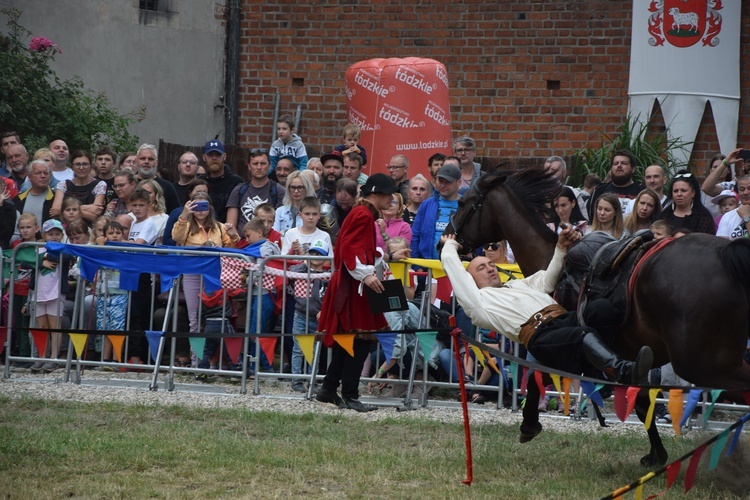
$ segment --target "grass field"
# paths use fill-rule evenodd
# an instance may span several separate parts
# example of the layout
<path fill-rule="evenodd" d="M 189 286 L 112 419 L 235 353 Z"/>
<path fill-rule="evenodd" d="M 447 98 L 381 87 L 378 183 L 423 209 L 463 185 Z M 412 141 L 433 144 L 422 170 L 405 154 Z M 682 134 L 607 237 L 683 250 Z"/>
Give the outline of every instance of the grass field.
<path fill-rule="evenodd" d="M 283 498 L 293 497 L 390 498 L 598 498 L 648 473 L 637 462 L 648 444 L 640 433 L 556 433 L 546 431 L 530 444 L 518 444 L 516 426 L 486 425 L 473 427 L 474 461 L 474 484 L 470 487 L 460 485 L 466 474 L 463 428 L 459 425 L 416 419 L 368 422 L 344 412 L 339 416 L 304 414 L 257 413 L 244 410 L 209 410 L 178 407 L 127 406 L 119 403 L 91 404 L 0 397 L 0 494 L 5 498 Z M 705 455 L 694 489 L 683 495 L 682 480 L 686 463 L 675 486 L 663 498 L 736 498 L 749 494 L 746 465 L 738 463 L 747 453 L 747 440 L 743 439 L 742 450 L 720 463 L 718 471 L 708 473 Z M 667 442 L 672 457 L 679 457 L 707 437 L 696 434 Z M 647 484 L 644 497 L 665 489 L 663 476 Z M 741 478 L 730 488 L 730 478 Z"/>

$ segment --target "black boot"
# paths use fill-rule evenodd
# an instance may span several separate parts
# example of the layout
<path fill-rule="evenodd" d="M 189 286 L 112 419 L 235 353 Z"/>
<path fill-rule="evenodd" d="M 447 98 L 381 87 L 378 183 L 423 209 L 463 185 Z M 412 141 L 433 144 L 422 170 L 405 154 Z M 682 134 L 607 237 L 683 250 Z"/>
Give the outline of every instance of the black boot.
<path fill-rule="evenodd" d="M 582 345 L 585 356 L 589 363 L 604 373 L 608 378 L 619 383 L 629 385 L 648 385 L 648 374 L 653 361 L 653 354 L 649 346 L 643 346 L 634 362 L 624 360 L 618 357 L 610 347 L 602 341 L 597 332 L 589 332 L 583 338 Z"/>

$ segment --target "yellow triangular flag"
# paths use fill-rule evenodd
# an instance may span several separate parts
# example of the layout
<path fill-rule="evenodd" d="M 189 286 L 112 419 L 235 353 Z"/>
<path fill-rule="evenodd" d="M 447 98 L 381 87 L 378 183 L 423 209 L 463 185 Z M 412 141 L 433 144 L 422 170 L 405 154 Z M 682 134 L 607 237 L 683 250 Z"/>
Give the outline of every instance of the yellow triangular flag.
<path fill-rule="evenodd" d="M 125 336 L 123 335 L 109 335 L 107 336 L 112 344 L 113 348 L 113 353 L 117 361 L 121 363 L 123 362 L 122 355 L 123 347 Z"/>
<path fill-rule="evenodd" d="M 551 372 L 550 377 L 557 392 L 560 393 L 562 392 L 561 387 L 560 380 L 560 376 L 557 374 L 552 373 Z"/>
<path fill-rule="evenodd" d="M 397 262 L 390 262 L 389 265 L 393 278 L 401 280 L 402 284 L 406 283 L 408 287 L 407 265 L 407 264 L 401 262 L 395 261 Z"/>
<path fill-rule="evenodd" d="M 680 423 L 683 415 L 684 405 L 683 391 L 680 389 L 671 389 L 669 392 L 669 398 L 667 407 L 672 421 L 672 425 L 677 436 L 681 435 Z"/>
<path fill-rule="evenodd" d="M 312 365 L 314 360 L 314 352 L 315 334 L 310 334 L 308 335 L 296 335 L 295 337 L 301 349 L 305 359 L 308 364 Z"/>
<path fill-rule="evenodd" d="M 644 428 L 648 431 L 650 429 L 651 421 L 653 417 L 653 413 L 655 408 L 655 401 L 657 394 L 662 390 L 659 388 L 653 388 L 649 390 L 649 398 L 650 402 L 646 417 L 644 424 Z"/>
<path fill-rule="evenodd" d="M 354 357 L 353 342 L 356 334 L 336 334 L 332 336 L 335 342 L 339 344 L 350 356 Z"/>
<path fill-rule="evenodd" d="M 470 345 L 471 348 L 475 355 L 475 356 L 480 363 L 483 367 L 486 366 L 486 360 L 484 354 L 480 348 L 474 345 Z"/>
<path fill-rule="evenodd" d="M 74 333 L 69 333 L 69 336 L 73 344 L 75 351 L 76 356 L 79 360 L 84 351 L 88 334 Z"/>

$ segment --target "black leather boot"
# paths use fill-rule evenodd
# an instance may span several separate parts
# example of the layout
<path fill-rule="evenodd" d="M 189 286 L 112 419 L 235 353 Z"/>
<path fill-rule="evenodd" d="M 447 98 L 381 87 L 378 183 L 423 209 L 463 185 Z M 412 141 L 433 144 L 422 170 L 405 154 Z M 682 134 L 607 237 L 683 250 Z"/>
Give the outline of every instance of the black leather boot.
<path fill-rule="evenodd" d="M 619 358 L 609 346 L 602 340 L 597 332 L 589 332 L 583 338 L 582 345 L 586 358 L 591 365 L 600 370 L 611 380 L 628 385 L 647 385 L 649 371 L 653 362 L 653 354 L 649 346 L 642 346 L 635 361 L 627 361 Z"/>

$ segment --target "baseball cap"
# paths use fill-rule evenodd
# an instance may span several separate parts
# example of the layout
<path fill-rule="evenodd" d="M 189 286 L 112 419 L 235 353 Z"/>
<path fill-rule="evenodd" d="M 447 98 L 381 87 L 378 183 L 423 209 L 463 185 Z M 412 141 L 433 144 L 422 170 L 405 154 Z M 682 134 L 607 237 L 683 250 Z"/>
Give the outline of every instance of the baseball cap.
<path fill-rule="evenodd" d="M 730 197 L 735 198 L 739 203 L 739 196 L 734 192 L 730 190 L 723 190 L 720 194 L 716 196 L 711 200 L 713 204 L 718 205 L 722 200 Z"/>
<path fill-rule="evenodd" d="M 398 188 L 392 178 L 382 173 L 377 173 L 370 176 L 362 187 L 360 193 L 363 197 L 373 193 L 392 194 L 398 191 Z"/>
<path fill-rule="evenodd" d="M 221 154 L 225 154 L 225 150 L 222 142 L 217 139 L 215 139 L 207 142 L 204 147 L 204 154 L 207 154 L 211 152 L 218 152 Z"/>
<path fill-rule="evenodd" d="M 455 182 L 461 180 L 461 172 L 459 168 L 451 164 L 446 165 L 442 165 L 438 171 L 436 177 L 442 178 L 451 182 Z"/>
<path fill-rule="evenodd" d="M 323 240 L 318 240 L 312 245 L 308 248 L 308 253 L 316 253 L 323 256 L 328 256 L 330 251 L 329 245 Z"/>
<path fill-rule="evenodd" d="M 58 220 L 54 219 L 50 219 L 46 221 L 45 221 L 43 225 L 42 231 L 45 233 L 53 229 L 57 229 L 64 232 L 64 229 L 62 223 Z"/>
<path fill-rule="evenodd" d="M 342 154 L 338 151 L 334 150 L 323 155 L 320 158 L 321 163 L 324 164 L 328 160 L 333 159 L 339 161 L 343 166 L 343 159 Z"/>

